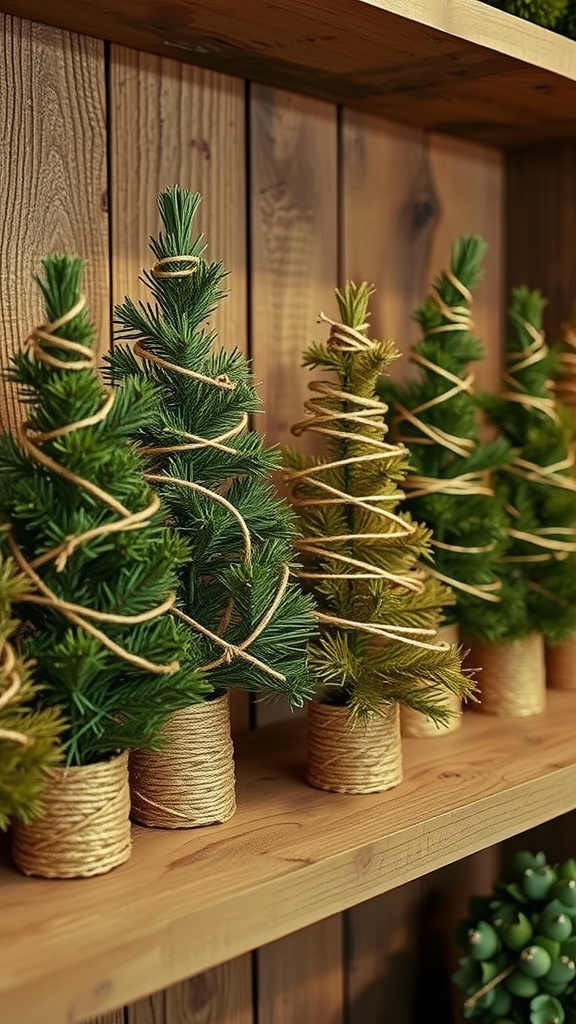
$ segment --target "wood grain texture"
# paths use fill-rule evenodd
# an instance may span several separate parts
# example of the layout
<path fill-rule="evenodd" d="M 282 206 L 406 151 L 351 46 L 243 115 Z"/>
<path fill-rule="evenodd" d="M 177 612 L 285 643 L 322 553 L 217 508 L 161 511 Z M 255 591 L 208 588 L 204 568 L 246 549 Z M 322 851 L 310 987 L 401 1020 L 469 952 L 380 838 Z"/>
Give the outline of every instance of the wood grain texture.
<path fill-rule="evenodd" d="M 486 361 L 475 364 L 475 388 L 480 389 L 494 389 L 499 386 L 502 363 L 502 350 L 504 315 L 506 302 L 503 277 L 504 265 L 505 169 L 502 155 L 498 151 L 435 135 L 430 139 L 429 152 L 430 169 L 437 199 L 439 214 L 433 235 L 427 271 L 427 283 L 437 273 L 449 264 L 452 241 L 459 235 L 473 233 L 481 235 L 488 244 L 488 252 L 484 262 L 484 277 L 474 292 L 473 316 L 477 333 L 484 340 L 487 356 Z"/>
<path fill-rule="evenodd" d="M 477 0 L 311 0 L 244 1 L 241 8 L 222 0 L 117 0 L 112 9 L 106 0 L 56 0 L 48 6 L 44 0 L 1 0 L 4 10 L 163 55 L 169 54 L 189 62 L 353 106 L 406 123 L 498 145 L 524 145 L 536 140 L 575 137 L 576 62 L 573 42 L 490 7 L 479 8 Z M 381 59 L 385 39 L 386 60 Z"/>
<path fill-rule="evenodd" d="M 573 225 L 576 214 L 576 145 L 566 144 L 556 147 L 536 148 L 526 153 L 524 159 L 510 153 L 507 160 L 506 223 L 506 283 L 509 288 L 523 285 L 541 290 L 548 300 L 545 316 L 545 326 L 550 342 L 558 339 L 560 326 L 569 313 L 576 299 L 576 238 Z"/>
<path fill-rule="evenodd" d="M 258 1024 L 340 1024 L 344 1019 L 342 917 L 338 915 L 265 946 L 259 951 L 258 972 Z"/>
<path fill-rule="evenodd" d="M 576 807 L 576 765 L 573 732 L 576 695 L 550 691 L 546 713 L 515 722 L 469 713 L 459 731 L 439 741 L 405 740 L 405 779 L 399 789 L 371 796 L 327 795 L 304 784 L 304 723 L 299 721 L 266 727 L 237 740 L 239 810 L 234 818 L 221 826 L 175 833 L 134 828 L 135 847 L 131 860 L 105 877 L 74 883 L 25 879 L 4 859 L 0 867 L 3 912 L 0 919 L 0 1000 L 8 1020 L 26 1020 L 26 1024 L 69 1024 L 160 989 L 339 912 Z M 35 994 L 40 986 L 44 995 L 40 1006 Z"/>
<path fill-rule="evenodd" d="M 127 1007 L 127 1024 L 253 1024 L 252 975 L 251 958 L 249 954 L 225 963 Z"/>
<path fill-rule="evenodd" d="M 254 370 L 261 387 L 264 414 L 256 418 L 255 425 L 265 433 L 269 443 L 292 444 L 291 426 L 303 416 L 310 371 L 301 367 L 303 350 L 314 337 L 322 337 L 326 331 L 317 325 L 318 311 L 331 309 L 337 280 L 337 122 L 335 107 L 289 93 L 253 85 L 250 100 L 251 291 L 251 352 Z M 255 705 L 258 724 L 286 718 L 290 714 L 284 701 Z M 308 435 L 297 442 L 306 450 L 312 450 Z"/>
<path fill-rule="evenodd" d="M 91 1018 L 82 1024 L 124 1024 L 125 1018 L 124 1009 L 117 1009 L 119 1010 L 112 1011 L 96 1018 Z"/>
<path fill-rule="evenodd" d="M 220 332 L 220 340 L 226 347 L 247 350 L 246 200 L 245 161 L 245 86 L 240 80 L 119 47 L 112 47 L 110 58 L 110 127 L 112 290 L 114 303 L 122 302 L 127 294 L 136 299 L 149 300 L 149 292 L 139 279 L 142 269 L 150 266 L 149 236 L 158 231 L 157 193 L 165 187 L 177 183 L 204 195 L 195 226 L 206 235 L 208 259 L 221 260 L 230 274 L 225 285 L 229 291 L 212 317 L 211 325 Z M 233 732 L 248 725 L 248 696 L 244 693 L 232 693 L 230 705 Z"/>
<path fill-rule="evenodd" d="M 346 927 L 347 1003 L 346 1024 L 362 1024 L 392 1020 L 397 1024 L 411 1024 L 414 1018 L 414 1001 L 419 987 L 418 930 L 419 926 L 420 884 L 415 881 L 361 904 L 345 915 Z"/>
<path fill-rule="evenodd" d="M 97 41 L 0 15 L 0 34 L 3 59 L 0 63 L 0 135 L 6 147 L 0 166 L 0 202 L 5 213 L 0 241 L 0 304 L 3 330 L 1 362 L 5 369 L 10 354 L 24 342 L 33 327 L 44 320 L 40 293 L 31 276 L 39 271 L 42 257 L 55 252 L 78 254 L 89 260 L 84 286 L 96 327 L 98 347 L 107 348 L 109 337 L 108 238 L 105 123 L 104 45 Z M 0 382 L 0 428 L 13 428 L 22 417 L 12 387 Z"/>
<path fill-rule="evenodd" d="M 342 125 L 342 277 L 358 281 L 366 280 L 375 286 L 376 291 L 371 300 L 371 331 L 374 337 L 392 338 L 402 353 L 406 353 L 419 334 L 411 318 L 413 309 L 421 300 L 426 283 L 433 235 L 439 218 L 438 201 L 430 165 L 427 141 L 423 133 L 415 129 L 401 128 L 365 114 L 344 110 Z M 408 369 L 405 359 L 391 365 L 392 376 L 403 379 Z"/>

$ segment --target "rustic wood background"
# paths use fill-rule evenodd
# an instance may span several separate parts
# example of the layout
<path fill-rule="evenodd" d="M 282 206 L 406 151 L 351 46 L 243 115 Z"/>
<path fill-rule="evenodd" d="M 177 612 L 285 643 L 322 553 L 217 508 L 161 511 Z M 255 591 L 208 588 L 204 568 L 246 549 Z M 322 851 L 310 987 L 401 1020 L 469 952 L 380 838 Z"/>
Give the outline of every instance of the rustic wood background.
<path fill-rule="evenodd" d="M 389 123 L 326 103 L 7 16 L 0 18 L 5 58 L 0 64 L 0 199 L 4 213 L 0 247 L 0 298 L 3 366 L 42 314 L 32 276 L 44 254 L 65 249 L 88 259 L 86 286 L 103 352 L 110 343 L 111 305 L 139 292 L 138 274 L 149 263 L 148 238 L 157 228 L 155 200 L 158 189 L 176 182 L 204 193 L 200 219 L 210 257 L 222 259 L 230 272 L 229 293 L 215 319 L 224 344 L 240 346 L 251 355 L 266 411 L 257 421 L 272 442 L 288 441 L 290 424 L 301 416 L 307 373 L 300 368 L 302 348 L 314 337 L 323 337 L 315 321 L 319 311 L 334 313 L 333 288 L 347 277 L 370 280 L 379 288 L 372 304 L 373 333 L 393 337 L 405 352 L 416 336 L 410 313 L 422 297 L 430 277 L 447 263 L 452 239 L 460 232 L 480 232 L 490 244 L 486 276 L 476 295 L 475 319 L 491 355 L 476 374 L 480 386 L 495 386 L 499 376 L 503 295 L 505 169 L 501 153 Z M 499 850 L 489 850 L 134 1004 L 90 1024 L 371 1024 L 454 1021 L 448 971 L 452 956 L 448 936 L 451 924 L 461 915 L 469 892 L 485 890 L 497 869 Z M 282 707 L 249 707 L 243 699 L 234 702 L 234 728 L 263 724 L 286 712 Z M 8 384 L 0 383 L 1 427 L 11 428 L 20 414 Z M 400 360 L 394 373 L 408 372 Z"/>

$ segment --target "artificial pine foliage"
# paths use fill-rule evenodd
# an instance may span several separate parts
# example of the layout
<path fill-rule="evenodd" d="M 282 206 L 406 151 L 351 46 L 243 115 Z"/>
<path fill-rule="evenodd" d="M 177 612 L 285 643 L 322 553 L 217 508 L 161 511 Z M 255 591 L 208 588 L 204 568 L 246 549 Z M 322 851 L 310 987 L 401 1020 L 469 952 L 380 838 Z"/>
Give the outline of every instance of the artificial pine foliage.
<path fill-rule="evenodd" d="M 28 404 L 28 418 L 15 439 L 6 434 L 0 440 L 0 514 L 8 528 L 3 543 L 29 581 L 30 591 L 14 607 L 24 624 L 23 655 L 35 659 L 42 688 L 33 701 L 37 708 L 60 707 L 66 721 L 64 746 L 67 764 L 82 765 L 107 758 L 119 750 L 152 745 L 170 713 L 199 699 L 202 685 L 189 660 L 190 632 L 161 611 L 172 604 L 177 569 L 189 556 L 184 540 L 164 527 L 164 512 L 143 476 L 142 459 L 128 439 L 153 408 L 156 392 L 145 380 L 130 381 L 120 392 L 106 391 L 94 367 L 93 330 L 81 291 L 83 261 L 70 256 L 47 257 L 40 285 L 45 302 L 48 325 L 33 332 L 31 346 L 16 353 L 9 376 L 18 384 L 20 401 Z"/>
<path fill-rule="evenodd" d="M 397 700 L 442 724 L 451 716 L 442 703 L 447 689 L 464 696 L 472 691 L 471 681 L 462 673 L 458 649 L 434 641 L 443 608 L 454 599 L 446 586 L 422 571 L 419 561 L 430 553 L 430 531 L 401 508 L 403 493 L 399 488 L 409 467 L 406 447 L 385 442 L 387 406 L 376 398 L 376 382 L 399 353 L 391 341 L 372 341 L 368 336 L 368 304 L 371 291 L 368 285 L 348 283 L 343 293 L 336 291 L 342 324 L 333 323 L 328 344 L 312 344 L 304 356 L 304 365 L 329 372 L 330 377 L 309 384 L 314 397 L 305 404 L 310 416 L 292 429 L 297 436 L 307 429 L 318 433 L 327 442 L 327 458 L 315 460 L 291 449 L 285 453 L 292 498 L 299 515 L 304 539 L 298 542 L 305 562 L 301 574 L 319 605 L 320 638 L 310 646 L 311 665 L 320 684 L 324 701 L 350 706 L 356 716 L 368 716 Z"/>
<path fill-rule="evenodd" d="M 457 987 L 464 993 L 462 1017 L 486 1024 L 576 1024 L 576 862 L 572 859 L 554 865 L 547 863 L 545 854 L 520 851 L 514 857 L 505 878 L 496 884 L 491 895 L 484 897 L 473 896 L 469 904 L 469 916 L 457 926 L 455 938 L 465 954 L 453 979 Z"/>
<path fill-rule="evenodd" d="M 202 196 L 174 186 L 159 194 L 159 208 L 164 230 L 150 243 L 156 264 L 144 277 L 154 304 L 136 304 L 128 299 L 115 310 L 121 338 L 137 342 L 133 350 L 118 345 L 110 359 L 112 378 L 123 382 L 145 381 L 156 388 L 160 401 L 155 417 L 134 430 L 134 437 L 147 454 L 150 477 L 160 488 L 172 521 L 190 546 L 191 557 L 180 573 L 178 603 L 180 611 L 198 632 L 199 662 L 213 686 L 285 694 L 295 707 L 311 694 L 311 679 L 306 666 L 306 645 L 313 629 L 311 602 L 291 576 L 295 519 L 287 503 L 276 496 L 269 475 L 279 467 L 279 452 L 265 445 L 264 437 L 248 427 L 248 417 L 260 410 L 260 401 L 246 357 L 237 349 L 228 352 L 217 344 L 217 335 L 205 322 L 223 296 L 222 283 L 225 273 L 222 263 L 206 261 L 204 237 L 194 234 L 194 219 Z"/>
<path fill-rule="evenodd" d="M 382 398 L 394 403 L 393 436 L 407 445 L 410 453 L 410 470 L 403 485 L 413 518 L 431 528 L 434 563 L 429 572 L 453 588 L 457 603 L 446 611 L 446 622 L 457 622 L 468 638 L 491 642 L 504 636 L 505 623 L 500 614 L 501 584 L 496 573 L 508 538 L 508 519 L 501 503 L 494 500 L 490 474 L 506 465 L 511 455 L 505 440 L 481 442 L 470 364 L 485 357 L 483 344 L 475 335 L 471 313 L 472 291 L 480 279 L 485 243 L 478 236 L 463 236 L 454 242 L 450 271 L 439 274 L 425 302 L 417 310 L 415 316 L 423 332 L 409 359 L 418 366 L 419 375 L 407 384 L 395 386 L 384 380 L 378 388 Z M 504 594 L 506 600 L 513 600 L 513 594 Z"/>
<path fill-rule="evenodd" d="M 18 624 L 12 617 L 12 606 L 30 590 L 30 585 L 25 576 L 17 571 L 11 559 L 0 559 L 0 830 L 6 830 L 11 818 L 27 823 L 39 814 L 42 808 L 41 797 L 47 770 L 59 764 L 61 757 L 60 739 L 64 723 L 57 708 L 38 709 L 34 706 L 41 690 L 33 677 L 33 664 L 19 653 L 15 636 Z"/>
<path fill-rule="evenodd" d="M 569 0 L 489 0 L 490 4 L 509 13 L 547 28 L 557 27 L 567 10 Z"/>
<path fill-rule="evenodd" d="M 502 436 L 514 450 L 513 460 L 494 476 L 496 496 L 508 513 L 510 545 L 502 562 L 501 575 L 508 590 L 516 595 L 515 600 L 503 601 L 500 612 L 505 624 L 505 634 L 509 640 L 519 639 L 533 631 L 541 631 L 548 643 L 555 643 L 576 631 L 576 485 L 573 475 L 573 456 L 570 451 L 572 425 L 570 412 L 555 400 L 551 377 L 556 359 L 545 345 L 542 330 L 542 317 L 545 301 L 539 292 L 522 287 L 514 290 L 508 315 L 508 330 L 505 351 L 506 366 L 500 394 L 479 396 L 481 403 Z"/>

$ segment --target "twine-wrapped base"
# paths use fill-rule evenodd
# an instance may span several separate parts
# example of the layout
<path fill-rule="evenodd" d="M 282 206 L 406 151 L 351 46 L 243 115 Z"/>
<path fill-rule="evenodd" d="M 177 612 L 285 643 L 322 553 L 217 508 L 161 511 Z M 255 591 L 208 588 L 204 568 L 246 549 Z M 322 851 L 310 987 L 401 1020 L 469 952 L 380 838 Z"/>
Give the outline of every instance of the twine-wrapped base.
<path fill-rule="evenodd" d="M 190 828 L 224 822 L 234 814 L 236 808 L 233 748 L 231 737 L 228 694 L 219 697 L 174 713 L 162 733 L 167 742 L 160 752 L 134 751 L 130 756 L 130 781 L 133 819 L 144 825 L 161 828 Z"/>
<path fill-rule="evenodd" d="M 353 725 L 349 708 L 312 702 L 308 706 L 308 754 L 307 781 L 313 787 L 334 792 L 357 794 L 379 792 L 392 788 L 402 782 L 402 762 L 399 711 L 397 703 L 385 706 L 383 713 Z"/>
<path fill-rule="evenodd" d="M 562 690 L 576 690 L 576 635 L 553 647 L 547 647 L 545 652 L 547 685 L 551 688 Z"/>
<path fill-rule="evenodd" d="M 48 878 L 89 877 L 106 873 L 126 861 L 131 853 L 129 788 L 128 783 L 128 755 L 123 753 L 108 761 L 79 767 L 51 769 L 44 795 L 44 816 L 28 825 L 15 822 L 13 829 L 13 859 L 24 874 Z"/>
<path fill-rule="evenodd" d="M 478 673 L 480 709 L 483 713 L 503 716 L 522 717 L 543 713 L 546 705 L 546 681 L 543 636 L 539 633 L 532 633 L 520 640 L 491 644 L 472 644 L 469 659 L 469 664 L 482 670 Z"/>
<path fill-rule="evenodd" d="M 401 730 L 402 736 L 416 738 L 432 738 L 441 737 L 458 729 L 462 721 L 462 703 L 460 697 L 447 689 L 441 703 L 453 713 L 447 724 L 438 726 L 424 714 L 402 705 L 400 712 Z M 458 645 L 458 624 L 451 624 L 439 628 L 436 640 L 454 645 Z M 422 683 L 422 687 L 426 688 L 426 683 Z"/>

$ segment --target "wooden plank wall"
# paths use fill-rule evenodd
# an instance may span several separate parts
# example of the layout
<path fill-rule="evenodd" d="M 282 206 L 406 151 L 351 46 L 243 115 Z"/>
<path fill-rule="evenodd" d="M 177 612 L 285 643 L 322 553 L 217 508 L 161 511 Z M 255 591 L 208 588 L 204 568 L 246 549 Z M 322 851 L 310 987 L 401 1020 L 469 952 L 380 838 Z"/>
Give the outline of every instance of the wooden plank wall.
<path fill-rule="evenodd" d="M 3 361 L 38 320 L 40 303 L 29 278 L 44 253 L 58 249 L 79 251 L 90 259 L 86 285 L 93 314 L 101 326 L 102 348 L 108 344 L 111 306 L 126 294 L 141 295 L 138 274 L 148 263 L 147 237 L 156 229 L 155 196 L 160 187 L 177 182 L 205 193 L 200 217 L 212 258 L 222 258 L 230 271 L 230 292 L 215 321 L 225 343 L 251 352 L 267 412 L 258 421 L 272 442 L 289 442 L 289 426 L 301 416 L 308 374 L 300 366 L 303 346 L 324 332 L 316 324 L 317 312 L 334 313 L 333 288 L 346 277 L 369 280 L 379 287 L 372 306 L 373 332 L 393 337 L 405 353 L 416 336 L 411 314 L 432 275 L 446 263 L 454 234 L 479 230 L 491 244 L 486 278 L 478 292 L 475 320 L 490 349 L 490 360 L 477 375 L 483 387 L 497 383 L 501 332 L 502 170 L 500 155 L 339 109 L 332 105 L 114 46 L 7 17 L 0 19 L 5 58 L 1 65 L 0 120 L 7 145 L 0 163 L 0 197 L 7 216 L 0 242 Z M 425 1017 L 412 997 L 431 972 L 424 973 L 439 914 L 450 921 L 460 914 L 466 893 L 489 884 L 498 852 L 492 850 L 189 980 L 89 1024 L 341 1024 L 378 1024 L 388 1018 L 402 1024 Z M 450 997 L 445 987 L 426 991 L 426 1018 L 450 1022 Z M 15 403 L 8 387 L 0 386 L 2 426 L 15 424 Z M 258 707 L 254 716 L 258 725 L 287 711 Z M 236 728 L 248 723 L 248 707 L 242 700 L 235 705 Z M 407 373 L 407 364 L 399 362 L 394 373 Z"/>

